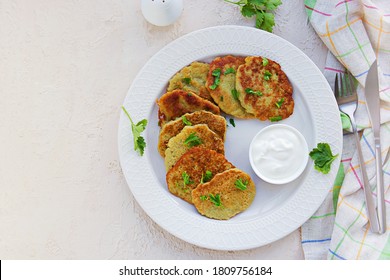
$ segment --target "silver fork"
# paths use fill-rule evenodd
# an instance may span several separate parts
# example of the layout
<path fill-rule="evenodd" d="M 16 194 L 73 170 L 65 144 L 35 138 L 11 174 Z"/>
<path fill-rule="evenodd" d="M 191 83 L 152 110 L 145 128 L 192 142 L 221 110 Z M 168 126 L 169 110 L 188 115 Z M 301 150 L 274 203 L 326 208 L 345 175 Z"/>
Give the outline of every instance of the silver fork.
<path fill-rule="evenodd" d="M 358 97 L 355 84 L 355 80 L 352 74 L 348 73 L 344 74 L 340 74 L 336 74 L 335 87 L 335 95 L 340 111 L 347 115 L 349 117 L 351 124 L 356 144 L 357 149 L 360 168 L 363 180 L 363 185 L 367 210 L 368 219 L 370 223 L 370 227 L 372 232 L 379 233 L 379 224 L 374 200 L 368 178 L 361 147 L 360 142 L 360 137 L 359 137 L 355 120 L 355 113 L 357 108 L 358 102 Z"/>

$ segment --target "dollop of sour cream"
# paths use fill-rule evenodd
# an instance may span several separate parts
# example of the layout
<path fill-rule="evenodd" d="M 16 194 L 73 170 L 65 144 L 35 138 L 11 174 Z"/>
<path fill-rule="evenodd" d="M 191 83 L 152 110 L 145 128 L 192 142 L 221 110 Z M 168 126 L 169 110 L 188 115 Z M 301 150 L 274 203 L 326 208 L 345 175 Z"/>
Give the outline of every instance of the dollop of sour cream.
<path fill-rule="evenodd" d="M 262 129 L 253 139 L 250 146 L 250 158 L 251 164 L 256 174 L 265 181 L 277 184 L 281 184 L 289 182 L 297 178 L 302 173 L 306 166 L 308 159 L 308 147 L 304 136 L 296 129 L 290 126 L 282 124 L 275 124 Z"/>

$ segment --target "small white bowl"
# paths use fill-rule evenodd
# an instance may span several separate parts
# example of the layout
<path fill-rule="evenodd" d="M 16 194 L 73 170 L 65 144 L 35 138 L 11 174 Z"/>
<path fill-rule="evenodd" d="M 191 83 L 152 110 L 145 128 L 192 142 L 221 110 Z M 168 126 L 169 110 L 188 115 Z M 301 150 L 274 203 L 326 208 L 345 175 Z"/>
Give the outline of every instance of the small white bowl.
<path fill-rule="evenodd" d="M 141 9 L 142 13 L 147 21 L 154 25 L 159 26 L 167 26 L 175 22 L 179 18 L 182 13 L 183 9 L 183 0 L 141 0 Z"/>
<path fill-rule="evenodd" d="M 274 184 L 285 184 L 294 180 L 300 176 L 304 170 L 307 164 L 309 155 L 308 146 L 304 137 L 298 130 L 291 126 L 283 124 L 274 124 L 264 128 L 257 133 L 252 140 L 249 149 L 249 155 L 250 163 L 255 173 L 264 181 Z"/>

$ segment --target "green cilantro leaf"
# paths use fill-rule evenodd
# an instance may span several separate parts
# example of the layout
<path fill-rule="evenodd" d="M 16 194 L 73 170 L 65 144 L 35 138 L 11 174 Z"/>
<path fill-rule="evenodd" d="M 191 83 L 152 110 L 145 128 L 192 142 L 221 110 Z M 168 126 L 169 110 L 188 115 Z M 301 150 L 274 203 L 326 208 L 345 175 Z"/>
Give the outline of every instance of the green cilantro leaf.
<path fill-rule="evenodd" d="M 245 91 L 247 94 L 255 95 L 258 96 L 262 96 L 263 94 L 259 91 L 254 91 L 254 90 L 250 88 L 246 88 Z"/>
<path fill-rule="evenodd" d="M 267 10 L 271 11 L 276 10 L 278 6 L 282 4 L 281 0 L 270 0 L 266 1 L 262 0 L 261 2 L 263 3 L 266 9 Z"/>
<path fill-rule="evenodd" d="M 219 68 L 212 70 L 212 76 L 214 76 L 215 77 L 214 82 L 209 88 L 213 90 L 215 90 L 220 83 L 220 81 L 221 69 Z"/>
<path fill-rule="evenodd" d="M 277 108 L 281 108 L 281 107 L 285 100 L 286 99 L 282 98 L 278 100 L 275 104 Z"/>
<path fill-rule="evenodd" d="M 263 66 L 267 66 L 269 64 L 269 60 L 268 59 L 263 57 L 262 60 L 262 64 Z"/>
<path fill-rule="evenodd" d="M 187 119 L 185 115 L 182 116 L 182 121 L 184 125 L 188 126 L 192 126 L 192 123 Z"/>
<path fill-rule="evenodd" d="M 202 140 L 197 136 L 195 132 L 192 132 L 187 138 L 184 142 L 188 147 L 192 147 L 197 146 L 201 144 L 202 144 Z"/>
<path fill-rule="evenodd" d="M 247 189 L 248 181 L 241 181 L 243 180 L 239 178 L 239 180 L 238 178 L 235 182 L 235 187 L 243 191 Z"/>
<path fill-rule="evenodd" d="M 244 17 L 251 17 L 255 15 L 256 14 L 256 10 L 254 6 L 250 5 L 247 4 L 247 5 L 242 6 L 241 8 L 241 12 Z"/>
<path fill-rule="evenodd" d="M 220 195 L 221 194 L 216 194 L 215 196 L 211 194 L 209 194 L 210 201 L 214 203 L 214 205 L 218 207 L 221 206 L 222 206 Z"/>
<path fill-rule="evenodd" d="M 239 94 L 237 90 L 236 89 L 232 89 L 231 91 L 232 97 L 233 95 L 234 100 L 238 100 L 239 98 Z"/>
<path fill-rule="evenodd" d="M 275 122 L 283 120 L 282 119 L 282 117 L 280 116 L 273 116 L 275 117 L 271 117 L 268 119 L 272 122 Z"/>
<path fill-rule="evenodd" d="M 270 80 L 270 79 L 272 75 L 272 73 L 267 70 L 266 70 L 264 74 L 264 80 L 268 80 L 266 81 Z"/>
<path fill-rule="evenodd" d="M 190 184 L 194 183 L 194 182 L 190 180 L 190 176 L 184 171 L 182 174 L 182 176 L 184 187 L 185 187 Z"/>
<path fill-rule="evenodd" d="M 211 180 L 212 176 L 212 172 L 208 170 L 207 170 L 204 175 L 203 173 L 200 181 L 201 185 L 202 184 L 207 182 Z"/>
<path fill-rule="evenodd" d="M 200 198 L 200 200 L 204 201 L 208 199 L 209 198 L 205 195 L 201 195 Z"/>
<path fill-rule="evenodd" d="M 262 6 L 264 1 L 265 0 L 249 0 L 247 1 L 249 5 L 250 4 L 257 6 Z"/>
<path fill-rule="evenodd" d="M 145 119 L 142 120 L 135 124 L 134 123 L 124 106 L 122 106 L 122 109 L 130 121 L 133 136 L 134 146 L 134 150 L 140 152 L 138 153 L 142 156 L 146 147 L 146 143 L 144 138 L 140 135 L 146 128 L 147 124 L 147 120 Z"/>
<path fill-rule="evenodd" d="M 329 144 L 325 143 L 318 143 L 316 148 L 313 149 L 309 154 L 309 155 L 312 159 L 314 161 L 315 169 L 320 172 L 324 174 L 326 174 L 330 172 L 332 162 L 338 157 L 338 153 L 337 155 L 333 155 L 330 147 Z"/>
<path fill-rule="evenodd" d="M 255 16 L 256 20 L 255 26 L 260 29 L 270 32 L 272 32 L 273 26 L 275 25 L 274 16 L 271 12 L 276 10 L 278 6 L 282 4 L 281 0 L 240 0 L 236 2 L 229 0 L 223 0 L 226 2 L 239 6 L 242 16 L 247 17 L 251 17 Z"/>
<path fill-rule="evenodd" d="M 140 121 L 135 125 L 135 129 L 136 131 L 141 133 L 142 132 L 146 129 L 147 121 L 148 120 L 144 119 Z"/>
<path fill-rule="evenodd" d="M 186 77 L 182 79 L 182 82 L 188 85 L 190 85 L 191 81 L 191 78 L 187 77 Z"/>
<path fill-rule="evenodd" d="M 237 126 L 235 124 L 235 120 L 231 118 L 229 120 L 230 124 L 234 127 Z"/>
<path fill-rule="evenodd" d="M 227 68 L 224 73 L 224 75 L 231 74 L 235 74 L 236 72 L 234 68 Z"/>
<path fill-rule="evenodd" d="M 256 28 L 260 29 L 264 29 L 262 27 L 264 20 L 264 12 L 262 11 L 257 11 L 256 14 L 256 20 L 255 24 Z"/>
<path fill-rule="evenodd" d="M 274 14 L 266 12 L 263 15 L 263 19 L 264 19 L 261 25 L 260 24 L 260 29 L 262 29 L 269 32 L 272 32 L 273 28 L 273 27 L 275 24 L 274 18 Z"/>
<path fill-rule="evenodd" d="M 136 147 L 138 148 L 134 149 L 139 151 L 141 156 L 144 154 L 144 151 L 146 147 L 146 143 L 143 137 L 141 136 L 139 136 L 136 140 Z"/>

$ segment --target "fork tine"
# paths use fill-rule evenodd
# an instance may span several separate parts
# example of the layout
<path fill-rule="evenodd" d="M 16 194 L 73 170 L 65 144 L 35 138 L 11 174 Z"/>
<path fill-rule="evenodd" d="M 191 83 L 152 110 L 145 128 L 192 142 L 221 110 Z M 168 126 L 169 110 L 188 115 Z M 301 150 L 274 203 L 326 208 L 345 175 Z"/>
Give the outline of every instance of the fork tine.
<path fill-rule="evenodd" d="M 350 83 L 350 74 L 347 72 L 345 75 L 345 96 L 350 96 L 354 93 L 352 93 L 353 89 Z"/>
<path fill-rule="evenodd" d="M 354 76 L 350 73 L 349 74 L 349 78 L 351 89 L 350 91 L 352 95 L 355 94 L 356 94 L 355 87 L 355 80 Z"/>
<path fill-rule="evenodd" d="M 358 98 L 357 95 L 355 83 L 353 75 L 347 71 L 346 73 L 337 73 L 335 79 L 335 87 L 334 94 L 337 102 L 341 111 L 348 115 L 353 115 L 357 107 Z M 351 104 L 348 109 L 346 108 L 348 103 L 352 103 Z"/>

